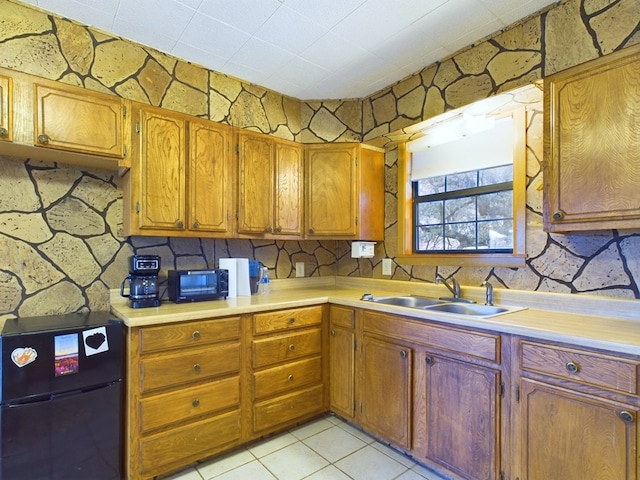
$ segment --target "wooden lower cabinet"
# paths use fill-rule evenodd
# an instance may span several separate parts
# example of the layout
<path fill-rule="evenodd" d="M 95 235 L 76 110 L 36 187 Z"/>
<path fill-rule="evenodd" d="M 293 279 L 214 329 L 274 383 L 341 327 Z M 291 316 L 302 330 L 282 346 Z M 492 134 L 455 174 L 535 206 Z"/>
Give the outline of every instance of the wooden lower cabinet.
<path fill-rule="evenodd" d="M 356 406 L 355 401 L 355 351 L 356 347 L 355 332 L 355 314 L 354 309 L 331 305 L 329 309 L 330 322 L 329 339 L 330 398 L 330 407 L 333 412 L 348 420 L 354 420 Z"/>

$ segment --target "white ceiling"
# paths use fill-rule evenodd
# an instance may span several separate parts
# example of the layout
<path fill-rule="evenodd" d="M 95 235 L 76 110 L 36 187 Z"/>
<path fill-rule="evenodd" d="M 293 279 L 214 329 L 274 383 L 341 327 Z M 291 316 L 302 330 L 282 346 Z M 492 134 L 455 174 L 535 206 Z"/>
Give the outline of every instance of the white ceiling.
<path fill-rule="evenodd" d="M 43 9 L 186 60 L 302 100 L 321 99 L 362 98 L 466 47 L 557 1 L 553 0 L 22 0 Z"/>

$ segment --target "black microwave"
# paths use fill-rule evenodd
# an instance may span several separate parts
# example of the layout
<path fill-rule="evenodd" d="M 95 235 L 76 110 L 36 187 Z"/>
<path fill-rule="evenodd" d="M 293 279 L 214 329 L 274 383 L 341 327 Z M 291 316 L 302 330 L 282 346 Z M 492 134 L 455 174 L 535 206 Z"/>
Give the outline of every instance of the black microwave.
<path fill-rule="evenodd" d="M 168 270 L 168 295 L 170 300 L 178 303 L 219 299 L 225 299 L 228 295 L 228 270 L 224 269 L 212 269 L 208 270 Z"/>

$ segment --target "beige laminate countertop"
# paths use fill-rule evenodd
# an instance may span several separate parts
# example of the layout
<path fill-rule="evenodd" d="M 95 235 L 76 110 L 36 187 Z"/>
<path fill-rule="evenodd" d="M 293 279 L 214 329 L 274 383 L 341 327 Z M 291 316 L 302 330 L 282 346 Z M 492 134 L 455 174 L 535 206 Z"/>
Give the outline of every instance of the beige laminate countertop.
<path fill-rule="evenodd" d="M 116 290 L 111 292 L 111 312 L 129 327 L 159 325 L 185 321 L 255 313 L 265 311 L 330 303 L 373 310 L 452 325 L 489 330 L 495 332 L 513 334 L 636 355 L 640 355 L 640 301 L 558 294 L 540 294 L 529 292 L 496 291 L 496 304 L 527 307 L 526 309 L 485 319 L 432 311 L 386 305 L 359 300 L 365 292 L 378 296 L 405 294 L 413 294 L 437 297 L 449 294 L 443 287 L 411 282 L 344 279 L 336 276 L 337 280 L 303 281 L 297 280 L 274 282 L 271 294 L 247 296 L 212 301 L 177 304 L 164 301 L 160 307 L 132 309 Z M 463 297 L 474 299 L 479 303 L 484 303 L 484 289 L 463 286 Z"/>

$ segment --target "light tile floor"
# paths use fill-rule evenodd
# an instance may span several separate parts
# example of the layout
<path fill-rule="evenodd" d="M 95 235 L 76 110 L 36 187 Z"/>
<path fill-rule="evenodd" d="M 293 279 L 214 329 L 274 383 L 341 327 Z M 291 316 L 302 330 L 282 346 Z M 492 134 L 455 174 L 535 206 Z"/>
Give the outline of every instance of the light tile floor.
<path fill-rule="evenodd" d="M 443 478 L 404 455 L 377 441 L 368 435 L 333 416 L 326 416 L 273 437 L 208 462 L 204 462 L 166 478 L 166 480 L 369 480 L 443 480 Z"/>

